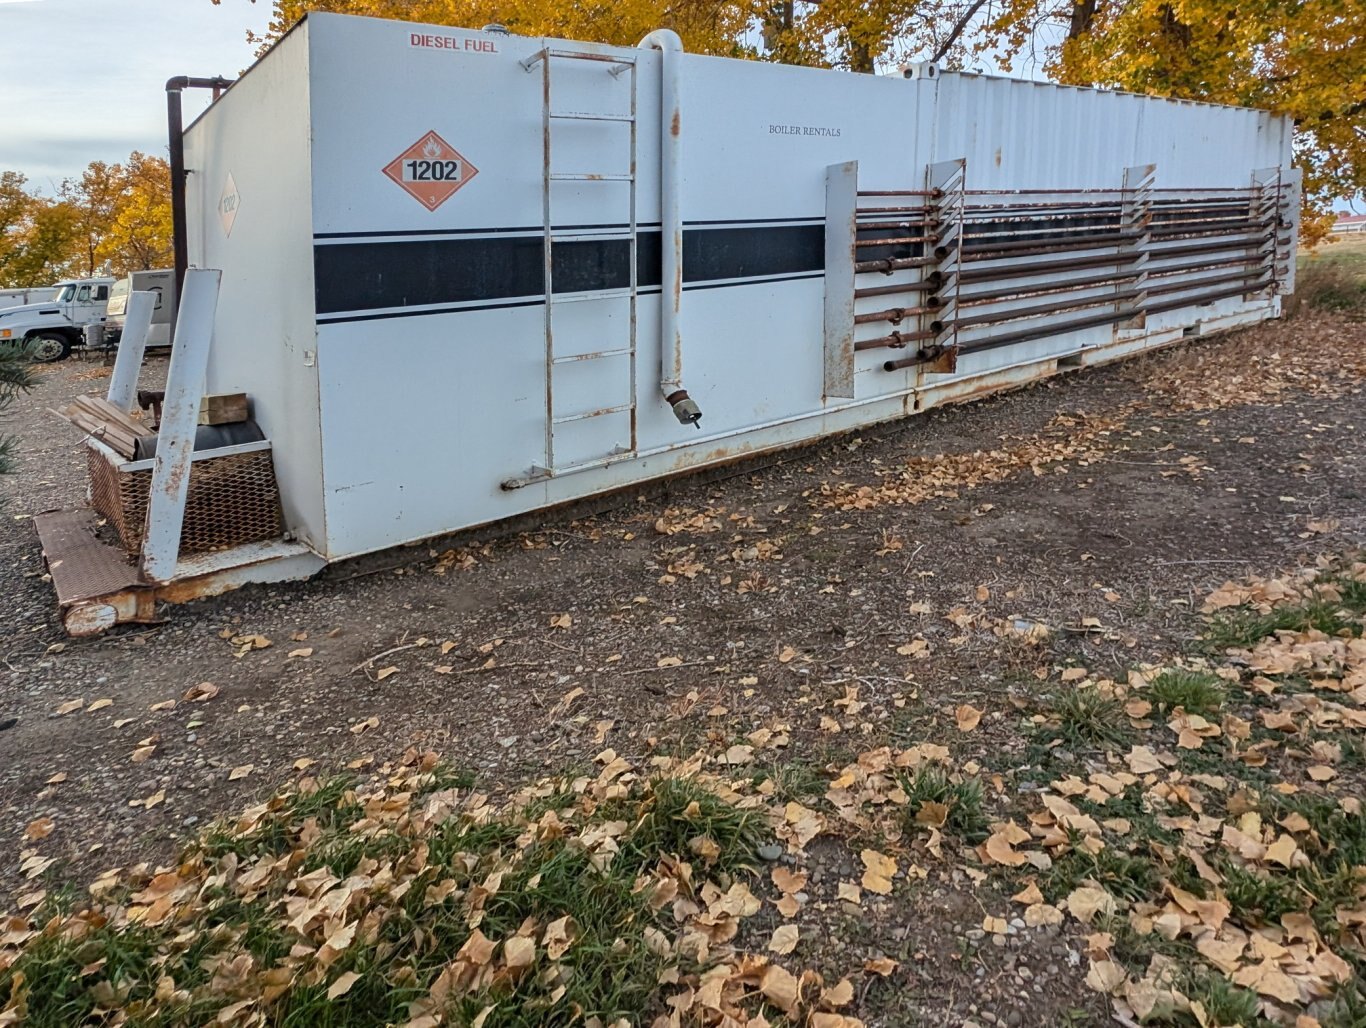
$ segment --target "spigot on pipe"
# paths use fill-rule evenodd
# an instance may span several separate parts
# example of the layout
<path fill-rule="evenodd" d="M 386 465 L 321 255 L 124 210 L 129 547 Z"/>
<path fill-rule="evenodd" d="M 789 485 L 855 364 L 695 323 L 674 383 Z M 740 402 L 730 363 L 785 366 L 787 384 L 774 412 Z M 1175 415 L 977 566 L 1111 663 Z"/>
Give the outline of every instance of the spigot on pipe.
<path fill-rule="evenodd" d="M 700 430 L 700 422 L 702 415 L 700 408 L 689 396 L 686 390 L 679 389 L 665 397 L 666 401 L 670 404 L 674 414 L 680 423 L 684 425 L 692 424 Z"/>

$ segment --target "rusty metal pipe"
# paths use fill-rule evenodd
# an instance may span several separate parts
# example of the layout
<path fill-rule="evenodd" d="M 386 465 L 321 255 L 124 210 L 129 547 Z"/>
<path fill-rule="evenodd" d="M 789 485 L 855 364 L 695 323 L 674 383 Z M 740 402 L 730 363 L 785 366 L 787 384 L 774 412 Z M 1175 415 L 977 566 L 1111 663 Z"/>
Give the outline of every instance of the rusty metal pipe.
<path fill-rule="evenodd" d="M 964 190 L 964 195 L 991 196 L 1060 195 L 1098 195 L 1103 194 L 1118 195 L 1123 193 L 1123 188 L 1084 188 L 1082 189 L 980 189 Z"/>
<path fill-rule="evenodd" d="M 943 305 L 936 299 L 931 297 L 932 303 L 928 302 L 924 305 L 913 307 L 900 307 L 874 312 L 856 315 L 854 319 L 854 324 L 863 324 L 887 321 L 895 324 L 900 322 L 906 318 L 931 313 L 939 309 Z"/>
<path fill-rule="evenodd" d="M 904 347 L 910 343 L 935 339 L 936 333 L 930 331 L 920 331 L 909 333 L 894 332 L 886 336 L 871 339 L 856 341 L 853 347 L 857 353 L 875 349 Z"/>
<path fill-rule="evenodd" d="M 905 283 L 886 286 L 864 288 L 855 290 L 855 299 L 860 298 L 899 294 L 904 292 L 925 291 L 932 291 L 942 286 L 942 275 L 937 271 L 920 280 Z"/>
<path fill-rule="evenodd" d="M 923 229 L 929 224 L 929 220 L 915 219 L 904 219 L 899 221 L 857 222 L 856 227 L 860 230 L 902 230 L 913 231 L 917 229 Z"/>
<path fill-rule="evenodd" d="M 926 206 L 893 206 L 889 207 L 875 207 L 859 208 L 856 213 L 860 215 L 867 214 L 894 214 L 928 212 L 934 209 Z"/>
<path fill-rule="evenodd" d="M 1249 216 L 1248 212 L 1240 211 L 1236 215 L 1227 217 L 1210 217 L 1155 219 L 1152 223 L 1154 229 L 1173 230 L 1189 227 L 1211 229 L 1228 229 L 1245 230 L 1269 226 L 1273 219 Z"/>
<path fill-rule="evenodd" d="M 1188 256 L 1193 254 L 1219 252 L 1228 250 L 1258 248 L 1265 246 L 1267 240 L 1265 236 L 1248 236 L 1208 243 L 1169 247 L 1162 249 L 1155 248 L 1148 251 L 1150 260 L 1155 261 L 1178 256 Z"/>
<path fill-rule="evenodd" d="M 1088 209 L 1093 208 L 1116 209 L 1121 208 L 1121 199 L 1109 200 L 1043 201 L 995 204 L 973 204 L 967 209 L 972 212 L 981 211 L 994 211 L 1018 209 L 1022 210 L 1077 209 Z"/>
<path fill-rule="evenodd" d="M 1155 278 L 1192 271 L 1214 269 L 1224 267 L 1238 266 L 1261 262 L 1263 255 L 1254 253 L 1246 256 L 1222 260 L 1153 268 L 1150 264 L 1148 271 L 1149 278 Z"/>
<path fill-rule="evenodd" d="M 1047 245 L 1038 240 L 1020 240 L 1015 242 L 970 248 L 964 247 L 962 254 L 964 260 L 989 260 L 998 257 L 1014 257 L 1070 250 L 1118 246 L 1137 238 L 1136 232 L 1117 232 L 1075 237 L 1052 245 Z"/>
<path fill-rule="evenodd" d="M 1052 282 L 1004 288 L 978 293 L 959 293 L 958 306 L 963 307 L 996 302 L 1016 296 L 1052 293 L 1119 283 L 1132 280 L 1135 276 L 1135 272 L 1129 272 L 1084 277 L 1056 283 Z M 1158 268 L 1149 267 L 1148 274 L 1150 279 L 1163 277 L 1175 274 L 1185 274 L 1224 267 L 1237 266 L 1261 262 L 1262 258 L 1255 254 L 1247 257 L 1221 261 L 1189 263 Z"/>
<path fill-rule="evenodd" d="M 166 81 L 169 166 L 171 185 L 171 197 L 175 283 L 175 296 L 178 303 L 182 292 L 188 263 L 187 215 L 185 191 L 187 174 L 184 159 L 182 92 L 188 88 L 205 88 L 213 90 L 215 102 L 230 85 L 232 81 L 220 76 L 211 78 L 178 76 Z"/>
<path fill-rule="evenodd" d="M 910 258 L 891 258 L 858 262 L 854 265 L 856 273 L 873 272 L 881 272 L 889 274 L 897 270 L 918 267 L 922 267 L 937 263 L 939 259 L 932 256 Z"/>
<path fill-rule="evenodd" d="M 1016 343 L 1127 320 L 1138 314 L 1156 314 L 1191 306 L 1200 306 L 1222 299 L 1255 291 L 1270 284 L 1269 280 L 1259 285 L 1251 284 L 1156 304 L 1145 304 L 1141 309 L 1093 315 L 1083 318 L 1026 329 L 991 337 L 985 340 L 960 344 L 961 351 L 965 353 L 993 349 Z"/>
<path fill-rule="evenodd" d="M 1132 263 L 1138 259 L 1138 255 L 1133 253 L 1114 253 L 1101 255 L 1036 262 L 1029 264 L 1017 264 L 1004 267 L 965 269 L 959 273 L 959 281 L 964 284 L 977 281 L 988 281 L 1037 275 L 1070 269 Z"/>
<path fill-rule="evenodd" d="M 1053 282 L 1011 287 L 980 293 L 959 293 L 957 306 L 962 307 L 995 302 L 1015 296 L 1067 291 L 1083 288 L 1113 284 L 1133 280 L 1135 272 L 1091 276 L 1073 279 L 1065 282 Z"/>
<path fill-rule="evenodd" d="M 1150 295 L 1160 295 L 1177 292 L 1206 288 L 1210 286 L 1238 282 L 1245 282 L 1249 279 L 1260 279 L 1264 270 L 1260 267 L 1252 267 L 1240 272 L 1191 281 L 1151 284 L 1145 290 Z"/>
<path fill-rule="evenodd" d="M 935 242 L 938 237 L 931 235 L 923 235 L 919 236 L 889 237 L 870 239 L 860 239 L 855 242 L 855 247 L 868 247 L 888 245 L 902 245 Z"/>
<path fill-rule="evenodd" d="M 1272 284 L 1270 278 L 1155 304 L 1144 304 L 1140 310 L 1107 312 L 998 335 L 976 342 L 960 343 L 960 352 L 965 353 L 979 352 L 1034 339 L 1063 334 L 1085 328 L 1101 326 L 1127 320 L 1139 313 L 1155 314 L 1212 303 L 1218 300 L 1257 291 Z M 885 370 L 892 371 L 922 363 L 926 359 L 918 355 L 886 362 L 883 366 Z"/>
<path fill-rule="evenodd" d="M 1145 314 L 1156 314 L 1191 306 L 1201 306 L 1223 299 L 1259 291 L 1274 284 L 1272 279 L 1268 278 L 1206 294 L 1201 294 L 1194 297 L 1184 297 L 1154 305 L 1145 305 Z"/>
<path fill-rule="evenodd" d="M 1038 304 L 954 319 L 958 328 L 965 328 L 983 324 L 991 324 L 1012 320 L 1041 316 L 1084 308 L 1110 304 L 1142 296 L 1142 290 L 1130 289 L 1089 297 L 1080 297 L 1060 302 Z"/>

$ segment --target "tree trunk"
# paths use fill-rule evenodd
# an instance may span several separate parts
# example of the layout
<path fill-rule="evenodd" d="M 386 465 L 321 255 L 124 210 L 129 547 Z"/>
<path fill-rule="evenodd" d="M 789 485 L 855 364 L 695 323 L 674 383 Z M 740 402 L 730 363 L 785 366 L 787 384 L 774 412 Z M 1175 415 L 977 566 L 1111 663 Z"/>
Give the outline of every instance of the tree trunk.
<path fill-rule="evenodd" d="M 874 55 L 870 47 L 863 43 L 851 41 L 849 47 L 850 70 L 857 72 L 870 74 L 874 72 Z"/>
<path fill-rule="evenodd" d="M 1097 4 L 1097 0 L 1075 0 L 1071 13 L 1068 35 L 1067 39 L 1072 40 L 1089 31 L 1095 19 Z"/>

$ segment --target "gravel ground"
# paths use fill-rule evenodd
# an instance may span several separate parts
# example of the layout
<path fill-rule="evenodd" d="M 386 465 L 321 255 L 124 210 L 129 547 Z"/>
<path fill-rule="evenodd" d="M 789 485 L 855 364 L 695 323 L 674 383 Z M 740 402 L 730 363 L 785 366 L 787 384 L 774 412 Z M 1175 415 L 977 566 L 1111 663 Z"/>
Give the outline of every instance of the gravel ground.
<path fill-rule="evenodd" d="M 993 711 L 1000 728 L 960 739 L 956 757 L 1025 747 L 999 713 L 1026 692 L 1041 660 L 1035 650 L 963 628 L 962 617 L 1004 617 L 1050 625 L 1059 641 L 1046 660 L 1115 669 L 1186 643 L 1196 630 L 1192 603 L 1223 579 L 1277 570 L 1366 541 L 1366 400 L 1358 375 L 1366 332 L 1361 324 L 1313 313 L 1111 368 L 1093 370 L 811 448 L 769 465 L 674 483 L 576 521 L 553 514 L 536 531 L 443 541 L 336 566 L 309 583 L 255 588 L 165 611 L 163 622 L 78 641 L 64 638 L 29 517 L 83 499 L 84 465 L 78 433 L 48 412 L 76 394 L 103 389 L 102 368 L 76 361 L 52 367 L 4 426 L 20 438 L 19 473 L 2 486 L 8 527 L 0 544 L 0 592 L 7 597 L 0 715 L 0 804 L 12 859 L 0 861 L 0 897 L 28 888 L 17 868 L 25 824 L 46 815 L 56 824 L 42 848 L 77 883 L 110 866 L 168 859 L 191 826 L 263 796 L 293 775 L 297 759 L 364 768 L 411 746 L 436 749 L 495 791 L 589 759 L 606 745 L 629 755 L 728 740 L 782 717 L 803 760 L 836 763 L 879 739 L 943 739 L 961 702 Z M 910 978 L 881 999 L 889 1025 L 935 1015 L 948 1023 L 1057 1024 L 1072 1007 L 1098 1009 L 1080 988 L 1080 951 L 1058 928 L 976 949 L 981 900 L 948 876 L 896 908 Z M 859 682 L 867 726 L 855 740 L 820 721 L 851 681 Z M 867 926 L 850 917 L 828 946 L 858 949 Z M 218 691 L 207 701 L 184 698 L 205 681 Z M 165 364 L 151 362 L 144 378 L 154 383 Z"/>

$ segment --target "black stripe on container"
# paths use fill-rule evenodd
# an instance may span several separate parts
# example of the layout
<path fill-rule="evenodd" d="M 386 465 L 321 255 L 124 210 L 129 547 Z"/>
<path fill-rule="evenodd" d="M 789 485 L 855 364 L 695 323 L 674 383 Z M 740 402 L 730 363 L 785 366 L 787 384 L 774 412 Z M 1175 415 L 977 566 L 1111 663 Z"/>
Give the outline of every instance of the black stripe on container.
<path fill-rule="evenodd" d="M 426 229 L 322 232 L 314 233 L 314 239 L 399 238 L 445 235 L 450 236 L 473 235 L 517 234 L 544 232 L 541 225 L 528 226 L 510 226 L 475 228 L 438 228 Z M 824 224 L 824 217 L 813 216 L 800 218 L 777 218 L 731 219 L 684 221 L 685 226 L 706 226 L 810 223 Z M 570 231 L 612 229 L 624 231 L 629 227 L 624 223 L 600 223 L 592 224 L 558 226 L 561 231 Z M 659 222 L 637 222 L 637 230 L 659 229 Z"/>
<path fill-rule="evenodd" d="M 336 243 L 314 246 L 317 314 L 491 301 L 544 294 L 543 237 L 491 237 L 484 238 L 406 239 L 399 241 Z M 683 244 L 684 282 L 702 282 L 822 271 L 824 266 L 824 226 L 819 224 L 685 230 Z M 555 293 L 621 288 L 629 286 L 629 240 L 588 240 L 554 243 L 552 279 Z M 660 233 L 656 230 L 637 235 L 637 286 L 660 286 Z"/>
<path fill-rule="evenodd" d="M 335 324 L 480 311 L 543 306 L 544 299 L 540 297 L 536 299 L 494 303 L 431 308 L 417 308 L 361 314 L 347 314 L 317 317 L 318 324 Z M 764 285 L 794 281 L 802 281 L 824 278 L 824 270 L 769 278 L 698 283 L 684 287 L 686 292 L 751 285 Z M 663 291 L 656 285 L 638 290 L 640 295 L 657 295 Z"/>

